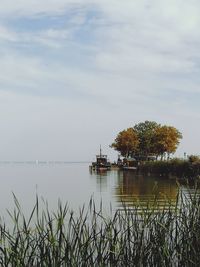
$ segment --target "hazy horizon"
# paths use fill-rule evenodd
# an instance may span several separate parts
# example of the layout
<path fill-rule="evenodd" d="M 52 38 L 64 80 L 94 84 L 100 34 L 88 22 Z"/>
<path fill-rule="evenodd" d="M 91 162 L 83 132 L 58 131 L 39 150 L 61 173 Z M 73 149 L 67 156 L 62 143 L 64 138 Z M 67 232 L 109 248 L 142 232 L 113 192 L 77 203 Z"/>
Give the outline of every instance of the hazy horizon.
<path fill-rule="evenodd" d="M 200 148 L 199 140 L 200 130 L 199 122 L 200 72 L 199 46 L 200 40 L 200 19 L 199 15 L 200 3 L 196 0 L 191 2 L 175 0 L 164 1 L 160 0 L 149 1 L 145 0 L 126 1 L 114 0 L 42 0 L 2 0 L 0 12 L 0 137 L 0 161 L 9 160 L 41 160 L 92 161 L 102 145 L 103 152 L 113 160 L 117 159 L 117 153 L 109 147 L 115 138 L 118 132 L 146 120 L 150 120 L 176 127 L 184 135 L 176 155 L 183 157 L 184 151 L 188 154 L 199 154 Z"/>

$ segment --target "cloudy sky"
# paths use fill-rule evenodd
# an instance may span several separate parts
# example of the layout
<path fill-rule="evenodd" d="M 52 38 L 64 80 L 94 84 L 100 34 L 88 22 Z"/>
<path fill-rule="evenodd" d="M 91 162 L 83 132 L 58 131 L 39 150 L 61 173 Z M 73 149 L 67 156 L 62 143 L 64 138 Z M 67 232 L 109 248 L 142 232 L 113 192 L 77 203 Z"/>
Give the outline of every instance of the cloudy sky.
<path fill-rule="evenodd" d="M 109 147 L 118 132 L 139 122 L 146 120 L 153 120 L 160 123 L 175 126 L 182 132 L 184 137 L 176 154 L 182 156 L 184 152 L 191 154 L 200 154 L 200 124 L 199 104 L 200 94 L 200 2 L 196 0 L 162 0 L 59 0 L 0 0 L 0 138 L 0 160 L 92 160 L 101 143 L 104 150 L 113 159 L 116 154 Z"/>

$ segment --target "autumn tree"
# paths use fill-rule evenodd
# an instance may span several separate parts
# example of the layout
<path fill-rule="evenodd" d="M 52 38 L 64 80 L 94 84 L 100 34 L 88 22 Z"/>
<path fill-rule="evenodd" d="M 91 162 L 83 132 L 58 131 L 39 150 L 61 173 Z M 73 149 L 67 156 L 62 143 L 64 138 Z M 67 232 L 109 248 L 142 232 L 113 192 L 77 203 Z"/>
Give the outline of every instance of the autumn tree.
<path fill-rule="evenodd" d="M 128 128 L 128 129 L 121 131 L 117 136 L 114 143 L 111 146 L 111 147 L 120 152 L 122 156 L 127 157 L 132 156 L 132 154 L 136 152 L 139 144 L 139 142 L 137 134 L 133 128 Z"/>
<path fill-rule="evenodd" d="M 165 125 L 163 126 L 153 121 L 147 121 L 140 123 L 136 124 L 133 128 L 129 128 L 126 130 L 120 132 L 117 136 L 114 143 L 110 146 L 116 150 L 120 152 L 122 156 L 126 157 L 133 156 L 140 158 L 146 159 L 150 156 L 156 156 L 156 158 L 161 157 L 162 160 L 165 155 L 167 155 L 169 159 L 170 154 L 175 152 L 180 142 L 182 135 L 175 127 Z"/>
<path fill-rule="evenodd" d="M 170 154 L 176 153 L 175 152 L 180 142 L 180 140 L 182 137 L 182 135 L 175 127 L 169 126 L 164 125 L 164 126 L 157 127 L 155 133 L 154 138 L 154 142 L 153 142 L 155 146 L 154 153 L 155 151 L 156 155 L 161 157 L 162 160 L 166 154 L 169 159 Z"/>

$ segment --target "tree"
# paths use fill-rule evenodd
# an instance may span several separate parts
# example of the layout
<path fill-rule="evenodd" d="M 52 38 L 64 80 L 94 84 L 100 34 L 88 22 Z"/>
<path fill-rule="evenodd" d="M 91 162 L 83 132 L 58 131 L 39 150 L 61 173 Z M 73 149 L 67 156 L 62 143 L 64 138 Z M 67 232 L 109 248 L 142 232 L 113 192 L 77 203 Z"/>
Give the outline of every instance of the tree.
<path fill-rule="evenodd" d="M 159 155 L 162 160 L 165 155 L 169 156 L 176 151 L 182 137 L 182 134 L 174 127 L 165 125 L 163 126 L 153 121 L 146 121 L 141 123 L 136 124 L 133 128 L 129 128 L 126 130 L 120 132 L 111 147 L 120 152 L 122 156 L 126 157 L 133 156 L 144 160 L 148 158 L 148 156 L 156 156 L 157 159 Z"/>
<path fill-rule="evenodd" d="M 141 156 L 146 157 L 151 154 L 151 155 L 155 155 L 156 154 L 155 143 L 155 134 L 158 127 L 159 129 L 160 125 L 153 121 L 146 121 L 141 123 L 136 124 L 133 128 L 136 132 L 139 140 L 138 152 L 140 157 Z"/>
<path fill-rule="evenodd" d="M 182 135 L 175 127 L 169 126 L 164 125 L 164 126 L 157 127 L 155 133 L 154 138 L 155 152 L 157 156 L 161 156 L 161 158 L 162 160 L 164 156 L 166 153 L 169 159 L 170 154 L 175 153 L 176 150 L 180 142 L 180 140 L 182 137 Z"/>
<path fill-rule="evenodd" d="M 139 144 L 139 142 L 137 134 L 133 128 L 128 128 L 128 129 L 121 131 L 117 136 L 114 143 L 111 146 L 111 147 L 120 152 L 122 156 L 127 157 L 132 156 L 132 154 L 136 152 Z"/>

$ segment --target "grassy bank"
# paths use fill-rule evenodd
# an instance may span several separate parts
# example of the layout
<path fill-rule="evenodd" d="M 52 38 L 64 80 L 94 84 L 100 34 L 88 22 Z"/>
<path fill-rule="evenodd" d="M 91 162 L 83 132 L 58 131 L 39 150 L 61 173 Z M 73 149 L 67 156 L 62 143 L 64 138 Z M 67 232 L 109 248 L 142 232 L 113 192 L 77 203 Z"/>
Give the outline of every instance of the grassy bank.
<path fill-rule="evenodd" d="M 177 159 L 173 159 L 166 161 L 149 161 L 144 163 L 140 165 L 139 170 L 142 173 L 146 174 L 167 175 L 172 175 L 176 176 L 180 178 L 186 178 L 190 179 L 198 177 L 200 174 L 200 159 L 197 157 L 192 158 L 192 157 L 187 160 Z"/>
<path fill-rule="evenodd" d="M 48 208 L 40 213 L 38 200 L 29 218 L 25 218 L 21 212 L 19 205 L 15 198 L 16 209 L 11 215 L 13 228 L 8 230 L 5 224 L 1 222 L 0 229 L 0 266 L 27 266 L 31 267 L 36 266 L 56 267 L 63 266 L 142 266 L 200 266 L 200 196 L 196 193 L 181 201 L 182 196 L 177 196 L 177 201 L 176 205 L 169 204 L 158 212 L 158 204 L 156 200 L 153 206 L 147 209 L 141 208 L 138 203 L 131 209 L 124 208 L 124 211 L 117 211 L 110 218 L 103 216 L 102 211 L 97 211 L 93 201 L 90 202 L 89 208 L 85 212 L 83 208 L 77 216 L 66 207 L 59 204 L 57 213 L 50 213 Z"/>

